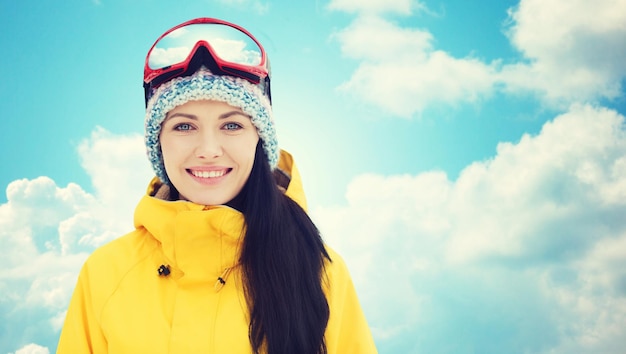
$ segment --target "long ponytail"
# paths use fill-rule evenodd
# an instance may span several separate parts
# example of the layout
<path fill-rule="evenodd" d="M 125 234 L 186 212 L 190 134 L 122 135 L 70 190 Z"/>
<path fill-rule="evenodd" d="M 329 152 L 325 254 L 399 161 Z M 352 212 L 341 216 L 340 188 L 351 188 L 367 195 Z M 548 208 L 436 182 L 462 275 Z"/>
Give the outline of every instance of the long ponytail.
<path fill-rule="evenodd" d="M 240 259 L 244 277 L 243 282 L 250 314 L 249 337 L 254 353 L 266 352 L 270 354 L 327 354 L 324 336 L 329 316 L 329 306 L 323 290 L 322 280 L 325 259 L 330 260 L 318 230 L 307 214 L 297 203 L 280 191 L 267 161 L 264 150 L 259 143 L 256 150 L 255 161 L 249 178 L 238 199 L 245 218 L 246 228 Z"/>

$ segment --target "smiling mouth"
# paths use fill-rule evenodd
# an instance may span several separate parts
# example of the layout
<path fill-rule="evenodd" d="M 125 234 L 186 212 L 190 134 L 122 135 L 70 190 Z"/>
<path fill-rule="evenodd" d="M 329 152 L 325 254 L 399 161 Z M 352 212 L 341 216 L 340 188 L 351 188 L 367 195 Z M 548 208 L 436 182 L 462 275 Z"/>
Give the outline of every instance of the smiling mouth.
<path fill-rule="evenodd" d="M 227 174 L 232 169 L 224 169 L 222 170 L 200 171 L 188 170 L 186 171 L 192 175 L 198 178 L 203 178 L 207 179 L 214 178 L 218 178 L 223 176 Z"/>

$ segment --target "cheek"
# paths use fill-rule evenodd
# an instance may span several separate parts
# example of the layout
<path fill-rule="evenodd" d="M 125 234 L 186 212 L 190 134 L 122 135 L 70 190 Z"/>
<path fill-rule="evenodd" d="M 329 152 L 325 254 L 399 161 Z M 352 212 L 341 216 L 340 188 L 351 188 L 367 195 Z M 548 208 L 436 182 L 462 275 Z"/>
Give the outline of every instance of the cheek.
<path fill-rule="evenodd" d="M 246 145 L 244 150 L 243 148 L 241 153 L 243 158 L 248 161 L 249 164 L 252 165 L 254 161 L 256 152 L 256 147 L 259 140 L 257 136 L 256 139 L 251 139 Z"/>
<path fill-rule="evenodd" d="M 161 152 L 163 160 L 167 168 L 168 163 L 174 162 L 177 158 L 181 151 L 180 144 L 176 144 L 175 140 L 165 137 L 160 140 Z"/>
<path fill-rule="evenodd" d="M 254 159 L 257 143 L 259 140 L 258 135 L 249 134 L 244 136 L 240 136 L 235 139 L 227 140 L 223 146 L 225 152 L 228 152 L 231 157 L 232 158 L 238 161 L 238 163 L 243 165 L 246 164 L 251 163 Z"/>

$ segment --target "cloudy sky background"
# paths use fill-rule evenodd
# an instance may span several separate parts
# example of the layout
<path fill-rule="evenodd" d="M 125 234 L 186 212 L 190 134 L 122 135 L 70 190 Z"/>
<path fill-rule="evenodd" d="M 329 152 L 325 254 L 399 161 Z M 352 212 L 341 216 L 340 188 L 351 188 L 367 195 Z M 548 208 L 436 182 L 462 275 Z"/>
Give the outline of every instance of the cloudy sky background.
<path fill-rule="evenodd" d="M 380 353 L 622 353 L 626 343 L 626 47 L 626 0 L 557 0 L 485 1 L 439 0 L 220 1 L 90 0 L 46 1 L 0 2 L 0 105 L 3 114 L 0 183 L 6 192 L 0 199 L 0 258 L 5 264 L 0 276 L 0 353 L 54 353 L 65 310 L 83 261 L 94 248 L 131 230 L 132 213 L 151 176 L 142 143 L 143 103 L 141 82 L 144 57 L 152 42 L 167 29 L 194 16 L 219 17 L 245 26 L 264 44 L 272 62 L 274 107 L 281 146 L 294 154 L 302 173 L 312 215 L 326 239 L 347 260 Z"/>

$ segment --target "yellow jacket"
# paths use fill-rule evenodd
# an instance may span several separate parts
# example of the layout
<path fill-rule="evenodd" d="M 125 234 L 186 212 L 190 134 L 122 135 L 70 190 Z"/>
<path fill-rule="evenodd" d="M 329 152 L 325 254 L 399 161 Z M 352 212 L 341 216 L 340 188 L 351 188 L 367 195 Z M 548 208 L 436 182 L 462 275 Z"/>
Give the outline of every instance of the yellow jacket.
<path fill-rule="evenodd" d="M 138 204 L 135 214 L 135 230 L 96 250 L 83 266 L 69 307 L 57 350 L 58 354 L 101 353 L 151 353 L 251 353 L 248 335 L 248 311 L 242 287 L 240 268 L 236 266 L 243 225 L 243 215 L 234 209 L 224 206 L 207 207 L 184 201 L 166 201 L 152 196 L 160 184 L 154 179 L 146 194 Z M 327 288 L 330 316 L 325 336 L 329 354 L 376 353 L 376 349 L 345 264 L 338 254 L 328 248 L 332 261 L 326 265 Z M 298 172 L 290 155 L 282 151 L 279 168 L 290 172 L 292 179 L 285 193 L 305 208 L 304 196 Z M 160 265 L 168 265 L 171 273 L 166 276 L 157 274 Z M 226 280 L 224 286 L 218 280 L 218 276 Z"/>

